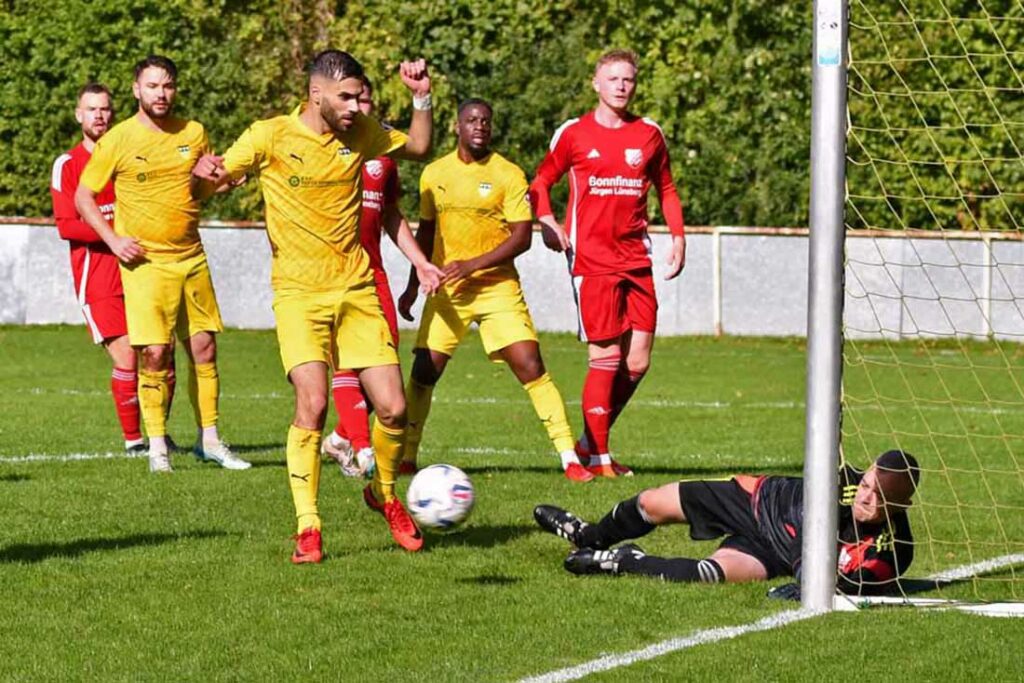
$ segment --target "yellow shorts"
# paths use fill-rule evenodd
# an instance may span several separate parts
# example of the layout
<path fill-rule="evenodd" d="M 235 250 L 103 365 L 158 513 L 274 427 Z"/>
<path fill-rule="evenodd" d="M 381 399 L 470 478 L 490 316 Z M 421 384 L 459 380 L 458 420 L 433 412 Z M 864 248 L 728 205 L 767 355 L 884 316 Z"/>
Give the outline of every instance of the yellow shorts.
<path fill-rule="evenodd" d="M 514 343 L 521 341 L 537 341 L 537 335 L 518 280 L 506 280 L 500 282 L 469 288 L 457 289 L 452 293 L 443 289 L 429 299 L 425 305 L 415 348 L 424 348 L 452 356 L 472 322 L 477 322 L 485 351 L 492 360 L 500 361 L 497 352 Z"/>
<path fill-rule="evenodd" d="M 275 295 L 273 306 L 282 361 L 286 374 L 300 364 L 310 362 L 323 362 L 335 369 L 355 369 L 398 364 L 398 357 L 389 326 L 384 316 L 373 281 L 368 281 L 365 285 L 328 292 L 295 292 Z"/>
<path fill-rule="evenodd" d="M 223 326 L 205 253 L 201 253 L 181 261 L 168 263 L 146 262 L 130 266 L 121 265 L 120 269 L 125 298 L 125 312 L 129 339 L 133 346 L 169 344 L 176 330 L 179 339 L 184 340 L 199 332 L 223 332 Z"/>

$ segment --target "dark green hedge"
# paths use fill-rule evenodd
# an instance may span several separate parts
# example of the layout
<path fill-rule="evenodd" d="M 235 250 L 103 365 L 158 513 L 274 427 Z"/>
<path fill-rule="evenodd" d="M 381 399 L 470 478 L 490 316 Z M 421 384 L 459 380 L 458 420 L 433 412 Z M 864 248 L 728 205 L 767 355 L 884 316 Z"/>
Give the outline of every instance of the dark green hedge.
<path fill-rule="evenodd" d="M 648 0 L 494 0 L 484 3 L 461 0 L 368 0 L 348 2 L 149 0 L 106 1 L 28 0 L 0 3 L 0 214 L 49 215 L 48 178 L 51 160 L 77 138 L 72 112 L 75 90 L 89 78 L 112 85 L 122 117 L 133 113 L 130 66 L 149 51 L 169 54 L 180 66 L 180 110 L 206 124 L 216 148 L 224 149 L 252 120 L 289 110 L 300 100 L 304 88 L 303 63 L 316 50 L 330 45 L 354 52 L 377 82 L 382 116 L 401 126 L 408 122 L 409 99 L 396 74 L 399 60 L 421 54 L 431 62 L 434 77 L 439 153 L 450 149 L 455 103 L 466 96 L 488 97 L 496 106 L 498 148 L 530 172 L 538 163 L 557 124 L 594 106 L 589 80 L 594 59 L 609 46 L 633 47 L 643 59 L 636 111 L 656 119 L 667 133 L 690 224 L 803 225 L 807 214 L 811 17 L 809 0 L 690 0 L 683 2 Z M 1024 134 L 1024 52 L 1020 52 L 1024 13 L 1017 0 L 919 0 L 912 4 L 852 1 L 850 224 L 855 227 L 1015 228 L 1021 214 Z M 255 218 L 261 214 L 255 186 L 212 203 L 208 217 Z M 417 164 L 402 164 L 407 210 L 415 206 Z"/>

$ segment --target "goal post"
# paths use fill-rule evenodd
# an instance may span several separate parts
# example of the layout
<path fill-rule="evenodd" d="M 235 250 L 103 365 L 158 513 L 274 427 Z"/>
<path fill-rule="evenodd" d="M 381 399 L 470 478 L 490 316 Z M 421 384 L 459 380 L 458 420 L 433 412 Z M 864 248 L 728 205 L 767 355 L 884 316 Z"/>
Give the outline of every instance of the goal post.
<path fill-rule="evenodd" d="M 844 220 L 847 0 L 816 0 L 814 4 L 814 33 L 812 75 L 812 107 L 808 306 L 808 326 L 804 485 L 804 530 L 802 556 L 802 604 L 806 609 L 830 610 L 836 581 L 837 547 L 837 469 L 839 460 L 844 248 Z"/>
<path fill-rule="evenodd" d="M 863 469 L 882 451 L 900 448 L 917 456 L 922 478 L 908 515 L 913 533 L 913 563 L 894 593 L 898 603 L 939 606 L 1024 602 L 1024 3 L 1015 0 L 816 0 L 812 73 L 811 182 L 803 581 L 803 606 L 820 610 L 832 608 L 836 574 L 836 470 L 840 460 Z M 858 600 L 857 604 L 896 604 L 889 600 Z"/>

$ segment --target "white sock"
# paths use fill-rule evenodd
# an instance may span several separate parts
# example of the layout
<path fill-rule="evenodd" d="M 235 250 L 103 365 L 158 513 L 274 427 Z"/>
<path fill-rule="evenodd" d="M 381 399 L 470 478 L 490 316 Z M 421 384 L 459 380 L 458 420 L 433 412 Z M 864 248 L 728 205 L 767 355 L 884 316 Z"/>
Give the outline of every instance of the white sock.
<path fill-rule="evenodd" d="M 610 454 L 606 453 L 604 454 L 591 455 L 590 462 L 591 466 L 598 465 L 611 465 L 611 458 Z"/>
<path fill-rule="evenodd" d="M 212 426 L 200 428 L 200 438 L 204 444 L 216 444 L 220 442 L 217 426 L 213 424 Z"/>
<path fill-rule="evenodd" d="M 563 470 L 566 470 L 570 464 L 576 463 L 577 464 L 581 464 L 574 450 L 568 450 L 561 453 L 560 454 Z"/>
<path fill-rule="evenodd" d="M 167 452 L 167 446 L 165 436 L 151 436 L 149 439 L 150 451 Z"/>
<path fill-rule="evenodd" d="M 126 450 L 136 446 L 144 444 L 144 440 L 141 438 L 133 440 L 125 440 L 125 448 Z"/>
<path fill-rule="evenodd" d="M 328 442 L 333 446 L 338 447 L 345 445 L 349 443 L 347 439 L 345 439 L 332 430 L 329 434 L 327 438 Z"/>

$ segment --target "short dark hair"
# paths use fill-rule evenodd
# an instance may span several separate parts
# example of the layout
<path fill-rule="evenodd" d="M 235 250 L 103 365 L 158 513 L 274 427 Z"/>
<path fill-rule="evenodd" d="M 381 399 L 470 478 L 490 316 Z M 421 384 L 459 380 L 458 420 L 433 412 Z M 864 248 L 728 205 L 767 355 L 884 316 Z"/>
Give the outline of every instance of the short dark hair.
<path fill-rule="evenodd" d="M 905 496 L 908 500 L 916 490 L 920 481 L 921 472 L 916 458 L 911 454 L 901 450 L 890 450 L 880 455 L 875 461 L 876 470 L 880 475 L 895 483 L 891 486 L 884 486 L 882 490 L 891 488 L 893 493 L 899 497 Z"/>
<path fill-rule="evenodd" d="M 460 102 L 457 109 L 457 116 L 461 116 L 464 110 L 470 106 L 479 105 L 486 107 L 493 117 L 494 111 L 493 106 L 486 100 L 479 98 L 471 97 L 473 98 L 468 98 Z"/>
<path fill-rule="evenodd" d="M 137 81 L 144 70 L 151 67 L 155 67 L 164 70 L 175 82 L 177 79 L 177 68 L 174 62 L 170 58 L 160 55 L 154 55 L 152 54 L 136 63 L 134 69 L 134 77 Z"/>
<path fill-rule="evenodd" d="M 350 54 L 341 50 L 329 49 L 317 54 L 309 64 L 308 73 L 310 77 L 317 75 L 337 81 L 344 80 L 350 78 L 364 79 L 365 75 L 362 65 Z"/>
<path fill-rule="evenodd" d="M 372 93 L 374 91 L 374 87 L 372 82 L 370 78 L 364 74 L 361 78 L 361 80 L 365 88 Z"/>
<path fill-rule="evenodd" d="M 112 92 L 106 85 L 96 82 L 88 82 L 79 89 L 76 101 L 80 100 L 86 94 L 106 94 L 111 101 L 113 101 Z"/>

